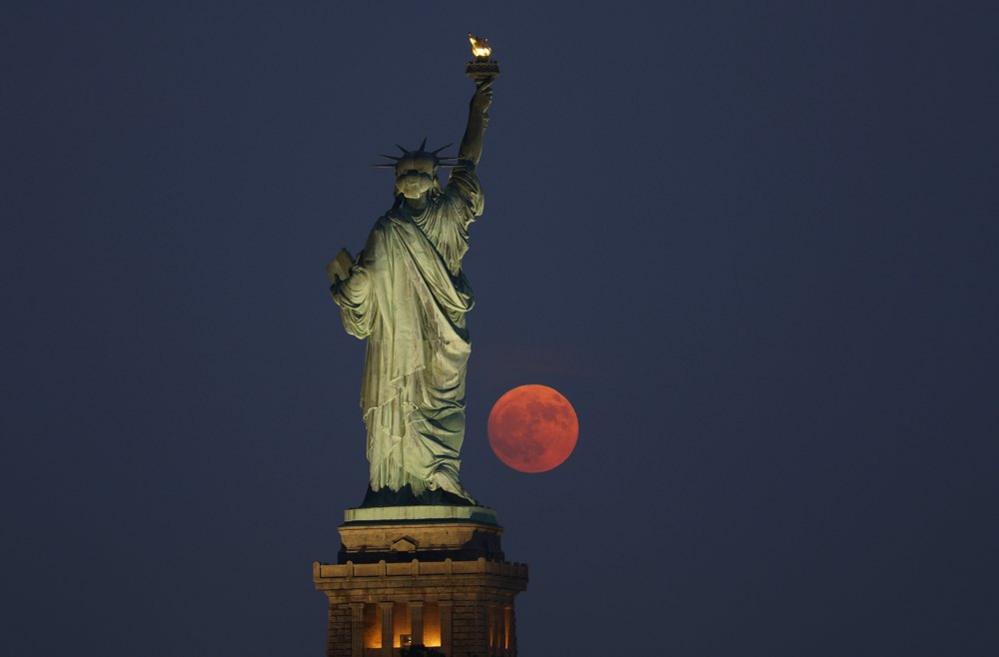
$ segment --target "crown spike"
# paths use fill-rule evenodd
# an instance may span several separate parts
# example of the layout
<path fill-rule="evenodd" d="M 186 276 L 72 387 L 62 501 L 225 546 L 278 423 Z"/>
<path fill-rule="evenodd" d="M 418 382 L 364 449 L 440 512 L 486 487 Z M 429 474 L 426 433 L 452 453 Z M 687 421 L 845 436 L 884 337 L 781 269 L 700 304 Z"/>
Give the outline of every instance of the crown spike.
<path fill-rule="evenodd" d="M 441 151 L 453 145 L 453 143 L 450 143 L 443 146 L 442 146 L 435 150 L 431 151 L 431 152 L 435 157 Z"/>
<path fill-rule="evenodd" d="M 420 151 L 424 151 L 426 145 L 427 139 L 427 137 L 424 137 L 418 149 Z"/>
<path fill-rule="evenodd" d="M 401 157 L 397 156 L 390 155 L 384 154 L 379 154 L 380 157 L 382 157 L 393 160 L 398 161 L 402 159 Z"/>
<path fill-rule="evenodd" d="M 409 154 L 409 151 L 400 145 L 399 144 L 395 144 L 396 147 L 401 151 L 404 156 Z"/>

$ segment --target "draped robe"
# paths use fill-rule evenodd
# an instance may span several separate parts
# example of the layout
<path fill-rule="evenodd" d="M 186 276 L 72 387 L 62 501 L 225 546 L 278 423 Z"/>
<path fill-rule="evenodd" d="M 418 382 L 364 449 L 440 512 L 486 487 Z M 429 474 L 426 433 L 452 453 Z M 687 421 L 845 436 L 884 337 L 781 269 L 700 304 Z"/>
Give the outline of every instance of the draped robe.
<path fill-rule="evenodd" d="M 370 465 L 370 487 L 374 492 L 386 487 L 396 492 L 408 484 L 415 495 L 438 488 L 473 501 L 459 483 L 460 452 L 465 430 L 465 379 L 470 343 L 464 317 L 475 301 L 469 284 L 461 269 L 461 260 L 468 248 L 468 227 L 483 211 L 483 196 L 472 164 L 455 168 L 444 191 L 432 191 L 426 208 L 417 215 L 401 202 L 377 220 L 361 253 L 357 256 L 346 280 L 336 282 L 331 289 L 346 332 L 367 342 L 360 403 L 367 432 L 366 454 Z"/>

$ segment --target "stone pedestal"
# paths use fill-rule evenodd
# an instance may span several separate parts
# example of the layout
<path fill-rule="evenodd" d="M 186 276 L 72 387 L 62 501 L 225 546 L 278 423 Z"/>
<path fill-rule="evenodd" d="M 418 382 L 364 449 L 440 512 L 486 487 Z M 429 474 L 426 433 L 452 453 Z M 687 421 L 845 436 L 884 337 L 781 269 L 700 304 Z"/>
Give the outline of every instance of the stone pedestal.
<path fill-rule="evenodd" d="M 328 597 L 327 656 L 332 657 L 396 657 L 406 644 L 422 644 L 451 657 L 517 657 L 514 605 L 514 596 L 527 588 L 527 565 L 505 562 L 500 541 L 502 529 L 495 521 L 495 513 L 483 507 L 379 507 L 346 511 L 347 522 L 340 526 L 341 546 L 336 563 L 313 563 L 314 586 Z"/>

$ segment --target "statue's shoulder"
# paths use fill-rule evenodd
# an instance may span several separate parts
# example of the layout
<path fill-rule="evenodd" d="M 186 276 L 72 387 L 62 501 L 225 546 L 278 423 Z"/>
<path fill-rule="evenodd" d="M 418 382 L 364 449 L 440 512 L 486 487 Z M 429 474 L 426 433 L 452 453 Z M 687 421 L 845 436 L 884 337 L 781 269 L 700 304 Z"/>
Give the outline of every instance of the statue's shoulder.
<path fill-rule="evenodd" d="M 373 228 L 373 230 L 383 231 L 395 223 L 400 222 L 400 215 L 394 208 L 389 210 L 376 219 Z"/>
<path fill-rule="evenodd" d="M 377 239 L 383 239 L 393 234 L 397 234 L 401 231 L 405 232 L 408 223 L 412 223 L 400 212 L 396 208 L 392 208 L 376 219 L 370 233 L 370 237 Z"/>

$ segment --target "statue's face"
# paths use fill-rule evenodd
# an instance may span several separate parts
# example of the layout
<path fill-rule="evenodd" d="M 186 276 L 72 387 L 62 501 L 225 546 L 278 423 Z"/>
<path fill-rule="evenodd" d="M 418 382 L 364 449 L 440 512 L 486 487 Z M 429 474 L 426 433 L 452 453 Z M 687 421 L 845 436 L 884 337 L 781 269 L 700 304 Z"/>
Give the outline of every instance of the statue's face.
<path fill-rule="evenodd" d="M 397 162 L 395 169 L 396 175 L 396 190 L 407 198 L 414 199 L 420 198 L 433 187 L 436 175 L 435 168 L 435 161 L 429 158 L 415 157 L 407 157 Z"/>

